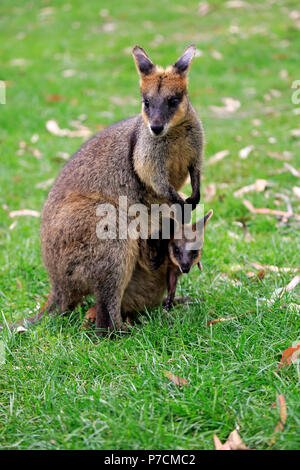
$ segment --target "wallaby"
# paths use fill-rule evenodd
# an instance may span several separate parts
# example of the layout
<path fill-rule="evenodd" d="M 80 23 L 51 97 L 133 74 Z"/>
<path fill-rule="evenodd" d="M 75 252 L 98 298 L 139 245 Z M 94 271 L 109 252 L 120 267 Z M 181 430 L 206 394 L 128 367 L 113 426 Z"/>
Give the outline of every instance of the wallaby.
<path fill-rule="evenodd" d="M 43 259 L 51 280 L 52 288 L 48 303 L 49 311 L 65 312 L 72 309 L 88 294 L 95 294 L 97 309 L 96 327 L 98 332 L 103 328 L 112 330 L 121 326 L 121 306 L 124 293 L 140 256 L 139 241 L 131 238 L 99 240 L 96 235 L 96 211 L 98 203 L 112 203 L 118 211 L 119 196 L 127 196 L 128 204 L 142 203 L 150 210 L 151 204 L 178 203 L 182 207 L 187 203 L 195 208 L 200 198 L 200 175 L 204 137 L 202 125 L 188 98 L 187 85 L 187 74 L 195 53 L 195 46 L 189 46 L 173 66 L 163 69 L 153 64 L 143 49 L 136 46 L 133 50 L 133 55 L 139 75 L 142 98 L 142 112 L 137 115 L 108 127 L 85 143 L 64 166 L 49 193 L 42 212 L 41 237 Z M 177 193 L 190 173 L 192 193 L 185 202 Z"/>
<path fill-rule="evenodd" d="M 178 279 L 183 273 L 188 273 L 196 263 L 201 271 L 202 269 L 201 258 L 204 239 L 204 230 L 213 213 L 211 209 L 204 217 L 194 224 L 184 227 L 184 232 L 181 228 L 173 233 L 170 240 L 159 240 L 158 244 L 151 241 L 150 247 L 145 245 L 143 254 L 137 263 L 130 281 L 125 290 L 122 302 L 121 309 L 123 318 L 130 317 L 132 313 L 155 307 L 160 305 L 167 290 L 168 294 L 164 302 L 165 309 L 169 312 L 174 304 L 182 303 L 188 300 L 184 297 L 180 297 L 175 299 L 175 295 Z M 88 310 L 86 318 L 91 322 L 95 321 L 96 313 L 96 307 L 94 306 Z M 191 237 L 187 238 L 186 234 L 193 234 L 198 240 L 197 244 L 191 248 Z M 153 247 L 155 243 L 155 253 L 153 258 Z M 158 265 L 155 263 L 158 258 Z M 157 245 L 159 253 L 157 253 Z"/>

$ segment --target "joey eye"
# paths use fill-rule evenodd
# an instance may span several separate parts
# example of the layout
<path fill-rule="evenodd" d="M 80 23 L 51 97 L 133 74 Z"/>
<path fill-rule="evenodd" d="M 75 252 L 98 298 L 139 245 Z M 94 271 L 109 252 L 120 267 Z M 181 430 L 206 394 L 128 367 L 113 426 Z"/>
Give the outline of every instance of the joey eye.
<path fill-rule="evenodd" d="M 171 107 L 176 107 L 179 103 L 179 99 L 175 97 L 172 97 L 168 99 L 168 105 Z"/>
<path fill-rule="evenodd" d="M 150 104 L 148 99 L 144 99 L 144 106 L 147 108 L 149 108 Z"/>
<path fill-rule="evenodd" d="M 174 246 L 173 250 L 175 255 L 177 255 L 181 252 L 180 251 L 177 246 Z"/>

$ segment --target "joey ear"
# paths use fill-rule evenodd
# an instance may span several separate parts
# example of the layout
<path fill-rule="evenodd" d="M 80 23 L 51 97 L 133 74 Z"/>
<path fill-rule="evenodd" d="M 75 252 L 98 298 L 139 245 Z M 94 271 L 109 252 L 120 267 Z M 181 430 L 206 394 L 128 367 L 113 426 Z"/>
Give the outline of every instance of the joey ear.
<path fill-rule="evenodd" d="M 213 214 L 213 210 L 211 209 L 204 217 L 204 228 L 205 228 L 207 223 L 212 216 Z"/>
<path fill-rule="evenodd" d="M 203 267 L 201 262 L 200 260 L 197 264 L 198 267 L 201 272 L 203 269 Z"/>
<path fill-rule="evenodd" d="M 137 70 L 141 77 L 144 76 L 148 75 L 154 72 L 155 68 L 155 66 L 151 61 L 145 51 L 141 47 L 137 46 L 135 46 L 132 51 L 132 53 L 137 69 Z"/>
<path fill-rule="evenodd" d="M 197 222 L 193 223 L 192 228 L 193 231 L 198 230 L 196 231 L 200 231 L 206 228 L 206 225 L 209 220 L 212 216 L 213 214 L 213 210 L 211 209 L 204 217 L 203 219 L 199 219 Z"/>
<path fill-rule="evenodd" d="M 190 67 L 196 51 L 196 49 L 194 45 L 189 45 L 185 50 L 183 54 L 176 62 L 173 66 L 173 68 L 174 72 L 184 76 L 188 74 L 187 73 Z"/>

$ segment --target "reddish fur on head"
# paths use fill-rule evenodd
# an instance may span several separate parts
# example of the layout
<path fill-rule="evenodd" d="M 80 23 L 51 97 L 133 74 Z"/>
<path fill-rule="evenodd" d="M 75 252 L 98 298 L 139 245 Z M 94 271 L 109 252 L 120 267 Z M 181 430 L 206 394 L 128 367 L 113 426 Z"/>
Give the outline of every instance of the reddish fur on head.
<path fill-rule="evenodd" d="M 194 46 L 189 46 L 175 64 L 164 69 L 152 63 L 145 51 L 137 45 L 133 50 L 133 55 L 140 78 L 140 87 L 143 100 L 142 114 L 145 121 L 153 135 L 165 135 L 169 129 L 181 123 L 184 119 L 188 111 L 189 103 L 187 89 L 187 74 L 194 56 L 195 50 Z"/>

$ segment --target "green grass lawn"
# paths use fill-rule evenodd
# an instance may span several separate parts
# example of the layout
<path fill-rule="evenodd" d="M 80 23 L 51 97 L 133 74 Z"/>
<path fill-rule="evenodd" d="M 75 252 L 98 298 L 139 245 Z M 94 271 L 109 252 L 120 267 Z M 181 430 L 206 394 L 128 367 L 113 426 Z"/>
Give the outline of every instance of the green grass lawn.
<path fill-rule="evenodd" d="M 288 210 L 282 195 L 288 197 L 295 213 L 300 213 L 300 203 L 293 190 L 300 182 L 283 164 L 287 163 L 299 170 L 300 139 L 292 136 L 290 130 L 300 128 L 299 106 L 292 103 L 292 81 L 299 79 L 299 1 L 248 1 L 238 8 L 228 8 L 222 0 L 211 0 L 209 12 L 203 16 L 198 12 L 199 1 L 155 0 L 148 2 L 112 0 L 108 2 L 2 0 L 0 8 L 0 80 L 7 81 L 6 104 L 0 104 L 1 191 L 0 196 L 0 279 L 1 313 L 9 323 L 30 315 L 37 305 L 43 303 L 49 291 L 49 282 L 41 260 L 39 236 L 39 218 L 28 216 L 9 218 L 9 211 L 24 209 L 40 211 L 49 188 L 38 188 L 37 184 L 56 177 L 64 163 L 62 152 L 72 155 L 82 143 L 83 139 L 54 136 L 46 130 L 45 122 L 54 118 L 61 128 L 72 128 L 70 122 L 79 120 L 95 133 L 102 127 L 140 111 L 138 81 L 130 50 L 136 43 L 145 48 L 155 62 L 164 65 L 174 62 L 188 44 L 194 43 L 199 51 L 190 73 L 190 98 L 202 119 L 206 133 L 206 161 L 218 151 L 229 150 L 228 156 L 213 165 L 203 165 L 202 199 L 207 209 L 213 208 L 215 214 L 206 230 L 202 274 L 196 268 L 181 280 L 178 291 L 195 299 L 194 305 L 177 307 L 169 313 L 157 309 L 143 316 L 130 332 L 113 340 L 90 337 L 80 328 L 89 301 L 66 318 L 51 318 L 21 334 L 1 332 L 7 359 L 0 367 L 0 447 L 8 449 L 212 449 L 214 432 L 223 441 L 236 426 L 247 447 L 259 449 L 300 449 L 299 363 L 276 371 L 283 351 L 299 340 L 300 313 L 288 307 L 290 302 L 300 304 L 297 287 L 271 305 L 267 303 L 274 290 L 288 284 L 295 273 L 266 271 L 263 279 L 248 279 L 247 272 L 258 272 L 250 263 L 290 268 L 299 268 L 299 222 L 293 217 L 281 225 L 274 215 L 251 214 L 234 192 L 258 179 L 266 179 L 270 185 L 262 192 L 253 191 L 243 196 L 256 207 Z M 287 405 L 287 420 L 283 431 L 273 435 L 279 416 L 279 407 L 271 407 L 278 394 L 283 394 Z M 238 110 L 225 116 L 217 112 L 213 106 L 221 106 L 224 96 L 240 101 Z M 177 387 L 164 376 L 165 369 L 185 379 L 188 386 Z M 241 218 L 247 225 L 253 240 L 247 242 L 240 224 Z M 246 159 L 238 157 L 240 150 L 250 145 L 255 147 Z M 213 182 L 217 191 L 208 203 L 208 189 Z M 231 321 L 206 325 L 211 320 L 234 317 Z"/>

